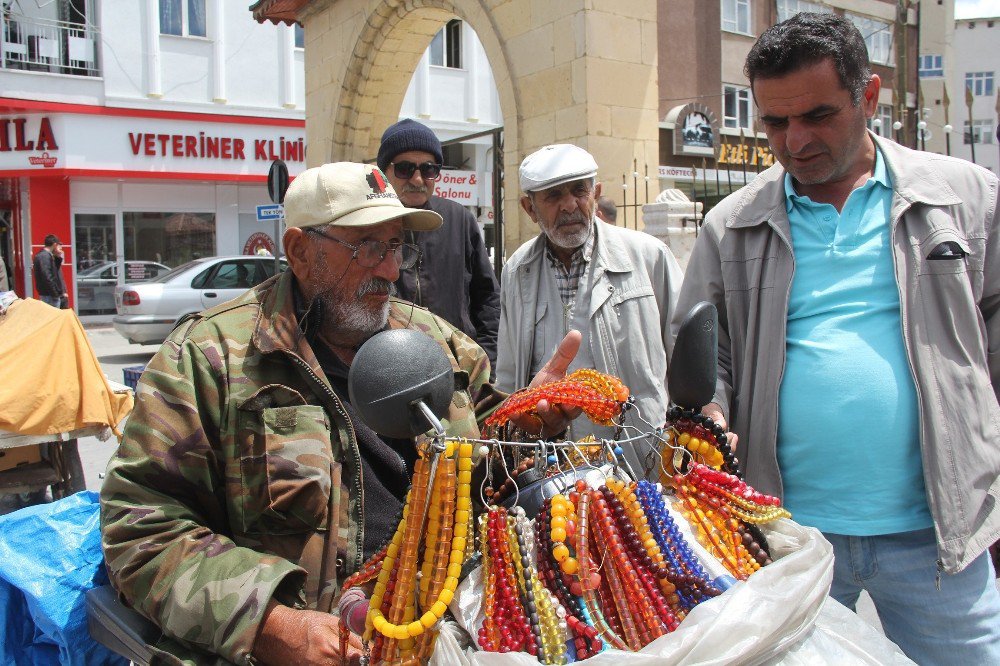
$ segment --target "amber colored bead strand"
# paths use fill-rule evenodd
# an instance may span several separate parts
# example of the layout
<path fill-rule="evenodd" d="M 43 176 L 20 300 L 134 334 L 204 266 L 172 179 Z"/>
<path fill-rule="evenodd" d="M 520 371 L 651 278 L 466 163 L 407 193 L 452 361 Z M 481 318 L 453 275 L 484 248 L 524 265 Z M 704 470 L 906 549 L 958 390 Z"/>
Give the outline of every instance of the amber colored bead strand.
<path fill-rule="evenodd" d="M 439 470 L 442 475 L 440 483 L 435 485 L 436 501 L 432 500 L 432 506 L 437 505 L 438 526 L 433 532 L 428 524 L 427 536 L 437 533 L 432 543 L 429 539 L 426 552 L 432 552 L 434 556 L 424 558 L 431 563 L 424 567 L 420 584 L 421 589 L 420 602 L 421 609 L 426 609 L 430 599 L 436 598 L 441 594 L 447 574 L 447 569 L 452 548 L 455 512 L 457 469 L 457 462 L 451 458 L 445 458 L 439 462 Z M 416 652 L 418 660 L 422 662 L 430 656 L 436 636 L 435 632 L 425 631 L 416 640 Z"/>
<path fill-rule="evenodd" d="M 608 577 L 623 627 L 624 637 L 633 651 L 638 651 L 644 645 L 652 640 L 646 624 L 653 614 L 651 606 L 639 584 L 636 571 L 626 551 L 625 546 L 615 528 L 615 517 L 602 491 L 594 489 L 591 493 L 591 520 L 599 548 L 605 555 L 606 566 L 603 571 Z M 602 488 L 610 495 L 610 489 Z"/>
<path fill-rule="evenodd" d="M 668 603 L 657 582 L 656 574 L 661 573 L 665 578 L 666 568 L 658 568 L 643 544 L 635 527 L 636 522 L 643 523 L 629 513 L 637 512 L 645 519 L 634 492 L 629 495 L 634 502 L 628 509 L 617 496 L 606 486 L 602 491 L 615 519 L 625 551 L 637 579 L 637 591 L 647 603 L 642 608 L 646 618 L 646 624 L 651 635 L 650 641 L 676 628 L 678 621 L 669 608 Z"/>
<path fill-rule="evenodd" d="M 596 592 L 591 582 L 591 575 L 595 571 L 590 555 L 588 520 L 590 497 L 585 483 L 581 481 L 577 486 L 579 497 L 577 504 L 577 556 L 580 566 L 580 578 L 585 605 L 594 626 L 605 641 L 616 649 L 629 650 L 628 646 L 607 624 L 601 612 L 596 596 Z"/>
<path fill-rule="evenodd" d="M 666 559 L 653 535 L 649 519 L 638 498 L 636 483 L 626 484 L 618 479 L 609 479 L 609 486 L 615 486 L 612 490 L 616 493 L 632 523 L 636 537 L 632 542 L 641 548 L 634 553 L 635 559 L 642 559 L 644 565 L 654 578 L 665 606 L 661 608 L 658 604 L 657 609 L 668 631 L 676 629 L 682 617 L 678 617 L 678 610 L 682 608 L 676 585 L 670 579 L 670 572 Z"/>
<path fill-rule="evenodd" d="M 496 595 L 496 569 L 492 549 L 489 543 L 487 513 L 479 515 L 480 539 L 480 548 L 482 555 L 482 574 L 485 585 L 483 604 L 484 622 L 478 633 L 478 643 L 481 650 L 492 652 L 497 651 L 499 646 L 499 633 L 497 628 L 495 603 Z"/>
<path fill-rule="evenodd" d="M 414 476 L 408 500 L 409 516 L 399 554 L 400 568 L 388 616 L 385 620 L 395 626 L 401 626 L 406 618 L 408 608 L 412 608 L 414 601 L 414 589 L 417 567 L 417 558 L 421 541 L 430 465 L 426 458 L 421 457 L 416 461 Z M 402 632 L 395 632 L 388 635 L 384 645 L 383 658 L 388 663 L 396 658 L 400 640 L 405 640 L 409 637 Z M 376 623 L 375 628 L 385 635 L 385 632 Z"/>
<path fill-rule="evenodd" d="M 675 479 L 675 487 L 678 499 L 677 507 L 695 528 L 700 543 L 722 562 L 725 567 L 732 575 L 741 580 L 745 580 L 747 575 L 740 566 L 735 555 L 717 532 L 714 525 L 696 499 L 682 480 Z"/>

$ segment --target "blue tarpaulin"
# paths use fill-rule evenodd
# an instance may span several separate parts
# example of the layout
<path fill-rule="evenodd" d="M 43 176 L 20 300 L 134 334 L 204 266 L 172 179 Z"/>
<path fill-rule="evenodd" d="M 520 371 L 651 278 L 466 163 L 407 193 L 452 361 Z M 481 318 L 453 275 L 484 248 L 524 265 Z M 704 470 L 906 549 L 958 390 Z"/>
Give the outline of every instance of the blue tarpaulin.
<path fill-rule="evenodd" d="M 128 661 L 112 653 L 91 638 L 87 628 L 85 595 L 87 590 L 108 583 L 100 542 L 98 494 L 85 491 L 56 502 L 29 507 L 0 517 L 0 664 L 13 666 L 80 665 L 127 665 Z"/>

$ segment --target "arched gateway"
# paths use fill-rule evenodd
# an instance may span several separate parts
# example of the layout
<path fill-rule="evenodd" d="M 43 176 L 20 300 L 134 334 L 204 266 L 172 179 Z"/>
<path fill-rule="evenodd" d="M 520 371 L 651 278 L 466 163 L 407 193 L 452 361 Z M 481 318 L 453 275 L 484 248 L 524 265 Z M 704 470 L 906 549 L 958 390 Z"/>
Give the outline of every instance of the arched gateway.
<path fill-rule="evenodd" d="M 614 197 L 620 191 L 622 174 L 633 172 L 633 163 L 658 165 L 658 122 L 656 0 L 424 0 L 260 0 L 250 7 L 257 21 L 300 22 L 305 31 L 306 128 L 309 166 L 337 160 L 363 160 L 376 154 L 382 130 L 397 119 L 410 78 L 434 34 L 453 16 L 470 23 L 484 46 L 496 81 L 504 120 L 505 247 L 509 253 L 537 233 L 537 227 L 518 211 L 517 167 L 524 156 L 540 146 L 555 142 L 573 142 L 596 156 L 605 190 Z"/>

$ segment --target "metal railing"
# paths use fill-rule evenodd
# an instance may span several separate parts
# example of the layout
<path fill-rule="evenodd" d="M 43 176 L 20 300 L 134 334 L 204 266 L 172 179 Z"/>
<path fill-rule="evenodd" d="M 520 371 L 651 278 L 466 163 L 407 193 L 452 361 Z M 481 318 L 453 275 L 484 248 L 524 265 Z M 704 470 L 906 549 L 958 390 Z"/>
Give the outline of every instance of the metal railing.
<path fill-rule="evenodd" d="M 99 32 L 94 26 L 48 19 L 30 17 L 8 13 L 0 17 L 0 65 L 5 69 L 16 69 L 86 76 L 99 76 L 98 49 Z"/>

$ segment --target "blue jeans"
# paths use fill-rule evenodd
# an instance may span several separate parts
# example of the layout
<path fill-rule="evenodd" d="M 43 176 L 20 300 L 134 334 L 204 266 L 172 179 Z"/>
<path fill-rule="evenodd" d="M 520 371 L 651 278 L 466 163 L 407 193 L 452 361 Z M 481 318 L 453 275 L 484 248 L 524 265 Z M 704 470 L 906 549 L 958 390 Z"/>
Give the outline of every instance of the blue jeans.
<path fill-rule="evenodd" d="M 40 295 L 38 299 L 47 304 L 58 309 L 60 308 L 61 301 L 61 297 L 57 296 L 55 297 L 43 295 Z"/>
<path fill-rule="evenodd" d="M 853 611 L 862 589 L 870 594 L 887 637 L 898 645 L 909 658 L 920 664 L 1000 664 L 1000 598 L 988 552 L 983 554 L 957 575 L 940 572 L 940 589 L 937 589 L 937 553 L 933 529 L 869 537 L 860 537 L 823 533 L 833 546 L 835 556 L 834 577 L 830 595 Z"/>

